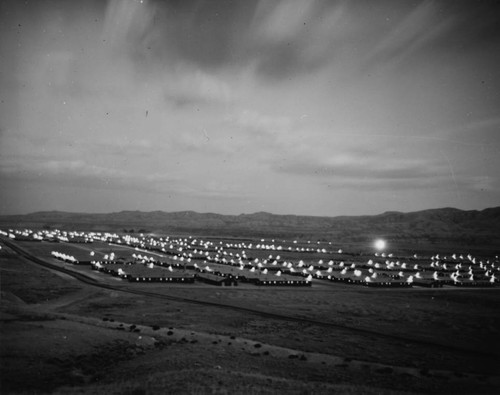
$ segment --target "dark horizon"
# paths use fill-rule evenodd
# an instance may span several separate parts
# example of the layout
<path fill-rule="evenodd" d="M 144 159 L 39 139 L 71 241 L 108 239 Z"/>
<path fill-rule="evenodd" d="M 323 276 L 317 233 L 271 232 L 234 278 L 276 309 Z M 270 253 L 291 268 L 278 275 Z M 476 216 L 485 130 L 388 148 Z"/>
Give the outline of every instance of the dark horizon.
<path fill-rule="evenodd" d="M 313 217 L 324 218 L 349 217 L 363 217 L 378 216 L 386 214 L 408 214 L 433 211 L 445 211 L 476 212 L 482 212 L 488 210 L 500 209 L 500 206 L 493 206 L 480 209 L 471 209 L 465 210 L 454 207 L 438 207 L 406 212 L 394 210 L 389 210 L 374 214 L 358 214 L 354 215 L 348 214 L 342 214 L 333 216 L 321 215 L 307 215 L 290 213 L 284 214 L 280 214 L 264 211 L 259 211 L 248 213 L 230 214 L 226 214 L 214 212 L 203 212 L 192 210 L 166 211 L 167 210 L 152 210 L 148 211 L 142 210 L 127 210 L 100 212 L 63 211 L 61 210 L 42 210 L 26 213 L 0 214 L 0 216 L 26 216 L 40 214 L 60 213 L 64 214 L 91 215 L 104 215 L 128 213 L 140 213 L 149 214 L 154 213 L 173 214 L 190 213 L 202 215 L 210 215 L 231 216 L 235 217 L 240 216 L 250 216 L 262 214 L 277 216 Z"/>

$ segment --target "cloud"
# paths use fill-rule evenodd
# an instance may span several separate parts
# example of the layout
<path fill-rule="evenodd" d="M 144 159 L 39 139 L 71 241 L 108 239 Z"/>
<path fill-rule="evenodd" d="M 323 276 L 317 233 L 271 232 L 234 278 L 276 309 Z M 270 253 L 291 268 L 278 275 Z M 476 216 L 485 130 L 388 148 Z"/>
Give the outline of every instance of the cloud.
<path fill-rule="evenodd" d="M 2 17 L 2 54 L 12 54 L 0 79 L 1 112 L 0 157 L 1 178 L 22 187 L 42 184 L 81 191 L 92 191 L 97 206 L 99 190 L 112 206 L 113 190 L 126 191 L 128 205 L 143 199 L 161 206 L 163 195 L 176 196 L 182 206 L 190 202 L 194 210 L 210 200 L 219 211 L 249 195 L 253 206 L 233 205 L 233 211 L 256 211 L 268 207 L 332 214 L 331 202 L 338 188 L 343 190 L 338 207 L 366 207 L 356 196 L 357 189 L 374 193 L 382 207 L 391 190 L 399 192 L 402 201 L 445 202 L 452 190 L 471 191 L 467 205 L 494 201 L 498 179 L 498 73 L 495 60 L 499 41 L 488 7 L 460 2 L 390 2 L 274 1 L 223 0 L 219 1 L 126 1 L 56 2 L 49 0 L 31 9 L 22 2 L 8 2 Z M 302 203 L 315 195 L 309 208 Z M 443 199 L 431 201 L 430 192 Z M 218 197 L 225 202 L 216 206 Z"/>
<path fill-rule="evenodd" d="M 436 175 L 438 168 L 427 163 L 414 163 L 399 159 L 397 160 L 384 158 L 383 156 L 369 160 L 365 160 L 349 156 L 334 156 L 333 158 L 322 160 L 314 160 L 306 162 L 292 162 L 279 168 L 280 171 L 288 172 L 301 175 L 308 176 L 312 175 L 322 177 L 338 178 L 342 179 L 349 178 L 357 180 L 375 179 L 380 181 L 385 180 L 398 180 L 404 182 L 412 182 L 412 180 L 431 177 Z"/>
<path fill-rule="evenodd" d="M 493 177 L 485 175 L 486 176 L 473 176 L 467 179 L 467 182 L 470 189 L 477 191 L 481 191 L 496 192 L 496 193 L 500 192 L 500 181 L 497 177 Z"/>
<path fill-rule="evenodd" d="M 374 143 L 370 138 L 365 143 L 354 146 L 347 145 L 333 150 L 323 147 L 310 146 L 300 155 L 290 155 L 284 160 L 272 164 L 272 168 L 276 173 L 299 177 L 310 181 L 311 179 L 329 187 L 370 189 L 368 190 L 413 190 L 420 187 L 425 188 L 437 188 L 451 182 L 458 183 L 464 188 L 468 188 L 470 183 L 464 174 L 450 174 L 450 168 L 446 158 L 430 154 L 426 155 L 417 155 L 408 151 L 408 147 L 401 146 L 400 152 L 387 152 L 384 141 Z"/>
<path fill-rule="evenodd" d="M 278 2 L 260 2 L 255 15 L 252 30 L 250 50 L 258 75 L 268 79 L 282 81 L 289 77 L 305 74 L 309 74 L 318 70 L 330 61 L 334 48 L 339 48 L 343 34 L 348 28 L 347 16 L 343 7 L 340 3 L 333 6 L 327 2 L 317 1 L 280 1 Z"/>
<path fill-rule="evenodd" d="M 147 44 L 151 38 L 151 27 L 154 23 L 154 19 L 156 12 L 155 8 L 147 4 L 149 2 L 110 0 L 105 13 L 102 34 L 102 41 L 105 46 L 118 53 L 125 51 L 129 52 L 133 52 L 136 47 L 140 48 Z"/>
<path fill-rule="evenodd" d="M 175 191 L 191 198 L 216 199 L 220 199 L 241 200 L 250 198 L 253 194 L 249 191 L 243 193 L 240 185 L 226 183 L 215 180 L 207 180 L 206 182 L 198 183 L 193 183 L 187 182 L 182 189 L 178 189 Z"/>
<path fill-rule="evenodd" d="M 499 140 L 500 117 L 496 116 L 486 117 L 474 120 L 467 123 L 459 130 L 453 130 L 447 133 L 448 139 L 462 143 L 473 146 L 481 145 L 484 149 L 484 154 L 491 152 L 498 154 L 500 151 L 500 138 Z"/>
<path fill-rule="evenodd" d="M 132 60 L 137 73 L 161 72 L 186 67 L 211 73 L 236 71 L 246 67 L 254 68 L 259 78 L 281 80 L 287 76 L 312 71 L 326 64 L 333 48 L 339 42 L 334 42 L 336 36 L 341 36 L 344 29 L 348 28 L 344 6 L 321 1 L 278 1 L 274 2 L 238 1 L 196 2 L 192 1 L 177 2 L 147 1 L 142 2 L 113 0 L 109 2 L 105 15 L 102 34 L 103 46 L 116 56 L 127 57 Z M 185 98 L 181 95 L 179 103 L 183 103 Z"/>
<path fill-rule="evenodd" d="M 313 16 L 315 3 L 312 1 L 291 0 L 293 1 L 263 2 L 259 2 L 254 19 L 258 24 L 252 27 L 257 31 L 256 36 L 261 38 L 266 41 L 281 43 L 288 41 L 295 41 L 298 35 L 305 30 L 306 22 L 309 22 Z"/>
<path fill-rule="evenodd" d="M 246 130 L 256 133 L 267 135 L 271 135 L 274 133 L 284 133 L 289 132 L 292 126 L 293 122 L 289 117 L 264 114 L 254 110 L 248 109 L 244 109 L 231 116 L 227 116 L 226 120 L 234 122 L 238 126 Z"/>
<path fill-rule="evenodd" d="M 65 186 L 84 188 L 88 191 L 114 190 L 127 191 L 131 190 L 161 195 L 165 194 L 188 197 L 192 199 L 200 198 L 215 199 L 219 198 L 228 199 L 242 199 L 251 195 L 249 191 L 241 192 L 247 188 L 237 178 L 228 183 L 219 177 L 213 178 L 207 178 L 203 177 L 207 170 L 196 166 L 183 168 L 183 166 L 161 166 L 157 168 L 149 167 L 145 170 L 140 166 L 118 166 L 115 160 L 110 167 L 94 163 L 91 159 L 87 160 L 74 158 L 56 158 L 46 155 L 25 155 L 23 156 L 2 157 L 0 164 L 0 182 L 13 181 L 19 182 L 38 183 L 59 188 Z M 109 147 L 116 149 L 112 144 L 102 147 L 104 151 L 108 151 Z M 132 150 L 137 148 L 137 142 L 129 143 Z M 209 172 L 219 171 L 211 165 Z M 149 141 L 143 142 L 149 147 Z M 199 177 L 192 173 L 197 172 Z M 229 178 L 234 176 L 228 173 Z"/>
<path fill-rule="evenodd" d="M 126 173 L 118 169 L 106 168 L 90 164 L 81 160 L 67 160 L 26 158 L 24 159 L 4 161 L 0 170 L 4 176 L 20 178 L 26 177 L 29 178 L 48 178 L 56 180 L 66 180 L 70 179 L 74 180 L 91 178 L 100 179 L 119 179 L 125 177 Z"/>
<path fill-rule="evenodd" d="M 489 128 L 493 128 L 498 129 L 500 126 L 500 116 L 492 116 L 494 117 L 490 117 L 478 119 L 470 122 L 466 125 L 465 124 L 465 128 L 475 130 Z"/>
<path fill-rule="evenodd" d="M 97 190 L 101 188 L 126 190 L 132 187 L 154 191 L 161 191 L 163 184 L 179 182 L 180 178 L 176 175 L 167 173 L 143 172 L 138 169 L 129 170 L 115 166 L 103 166 L 82 159 L 72 158 L 67 159 L 42 156 L 29 156 L 5 158 L 0 162 L 0 174 L 3 179 L 33 181 L 45 183 L 65 185 L 84 186 Z"/>
<path fill-rule="evenodd" d="M 157 67 L 174 66 L 181 64 L 211 70 L 222 67 L 236 60 L 240 53 L 244 53 L 245 48 L 240 48 L 256 5 L 256 1 L 219 1 L 215 2 L 185 1 L 180 2 L 168 1 L 126 1 L 112 0 L 107 7 L 103 35 L 118 52 L 126 53 L 133 58 L 136 67 L 149 71 Z"/>
<path fill-rule="evenodd" d="M 278 174 L 283 174 L 301 179 L 306 183 L 316 182 L 328 189 L 337 189 L 356 193 L 356 191 L 406 193 L 413 191 L 421 198 L 424 191 L 435 194 L 448 190 L 461 202 L 465 198 L 469 199 L 477 193 L 498 194 L 500 190 L 500 181 L 494 170 L 495 166 L 491 161 L 496 159 L 484 153 L 484 164 L 478 163 L 476 153 L 467 154 L 467 147 L 460 144 L 450 144 L 443 140 L 436 140 L 432 149 L 427 148 L 427 152 L 420 152 L 427 146 L 427 142 L 421 142 L 417 140 L 413 145 L 401 146 L 399 152 L 387 153 L 384 141 L 379 144 L 367 141 L 367 145 L 359 144 L 355 147 L 346 146 L 328 154 L 324 149 L 312 150 L 310 146 L 302 155 L 291 155 L 284 161 L 273 163 L 271 169 Z M 414 152 L 410 148 L 415 148 Z"/>
<path fill-rule="evenodd" d="M 171 103 L 176 107 L 181 107 L 199 105 L 223 104 L 231 102 L 234 98 L 234 93 L 229 84 L 215 75 L 207 73 L 200 69 L 196 69 L 186 66 L 177 68 L 175 72 L 171 73 L 163 81 L 163 89 L 165 100 Z"/>
<path fill-rule="evenodd" d="M 429 45 L 440 38 L 454 26 L 456 20 L 452 17 L 438 18 L 438 8 L 435 2 L 431 1 L 424 1 L 419 4 L 392 29 L 380 38 L 378 42 L 367 55 L 365 60 L 367 67 L 381 65 L 391 65 L 398 64 L 423 46 Z"/>

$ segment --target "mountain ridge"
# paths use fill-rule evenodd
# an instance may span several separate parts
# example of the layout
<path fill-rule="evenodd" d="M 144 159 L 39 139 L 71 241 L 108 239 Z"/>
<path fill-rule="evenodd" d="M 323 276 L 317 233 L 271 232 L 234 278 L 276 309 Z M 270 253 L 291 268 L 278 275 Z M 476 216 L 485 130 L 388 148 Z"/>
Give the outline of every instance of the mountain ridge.
<path fill-rule="evenodd" d="M 433 208 L 407 212 L 391 210 L 376 214 L 344 215 L 330 216 L 312 215 L 290 214 L 277 214 L 265 211 L 259 211 L 251 213 L 229 214 L 223 214 L 211 212 L 199 212 L 192 210 L 169 211 L 161 210 L 144 211 L 140 210 L 129 210 L 113 211 L 104 213 L 78 212 L 55 210 L 49 210 L 37 211 L 25 214 L 6 214 L 0 215 L 0 218 L 9 217 L 34 216 L 38 215 L 55 214 L 80 215 L 106 215 L 129 214 L 184 214 L 207 215 L 213 215 L 229 217 L 256 216 L 298 217 L 319 218 L 344 218 L 375 217 L 384 215 L 399 214 L 415 214 L 420 213 L 443 212 L 479 213 L 486 211 L 500 211 L 500 206 L 483 208 L 482 210 L 475 209 L 469 210 L 464 210 L 452 207 Z"/>
<path fill-rule="evenodd" d="M 409 212 L 388 211 L 380 214 L 372 215 L 328 217 L 324 216 L 280 215 L 261 211 L 256 213 L 235 215 L 226 215 L 214 213 L 200 213 L 193 211 L 168 212 L 159 210 L 150 212 L 125 210 L 120 212 L 102 213 L 75 213 L 59 211 L 43 211 L 20 215 L 0 215 L 0 227 L 58 228 L 68 230 L 82 230 L 149 233 L 239 237 L 265 237 L 331 240 L 342 242 L 363 243 L 376 237 L 382 237 L 407 243 L 448 243 L 460 245 L 481 246 L 498 250 L 500 245 L 500 206 L 477 210 L 462 210 L 450 207 Z"/>

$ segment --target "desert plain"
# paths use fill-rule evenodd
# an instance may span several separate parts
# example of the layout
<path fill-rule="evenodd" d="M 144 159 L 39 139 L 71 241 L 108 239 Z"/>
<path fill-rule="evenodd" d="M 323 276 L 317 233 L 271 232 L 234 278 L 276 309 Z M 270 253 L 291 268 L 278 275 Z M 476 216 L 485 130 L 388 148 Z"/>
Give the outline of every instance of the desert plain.
<path fill-rule="evenodd" d="M 227 394 L 316 393 L 497 393 L 500 388 L 500 316 L 498 312 L 500 289 L 496 283 L 461 286 L 445 281 L 439 287 L 413 286 L 375 287 L 314 276 L 307 286 L 266 286 L 247 281 L 227 286 L 197 280 L 192 283 L 136 282 L 100 271 L 90 265 L 56 259 L 51 251 L 64 250 L 80 256 L 107 257 L 113 252 L 122 263 L 133 257 L 137 266 L 137 248 L 105 242 L 77 243 L 17 239 L 2 236 L 0 253 L 1 283 L 1 393 L 91 393 L 95 394 L 218 393 Z M 282 261 L 302 258 L 314 261 L 323 253 L 325 266 L 347 262 L 384 261 L 388 256 L 364 252 L 351 245 L 348 252 L 335 251 L 326 244 L 326 250 L 310 248 L 310 253 L 281 250 Z M 272 269 L 271 260 L 262 259 L 269 253 L 254 248 L 265 239 L 245 238 L 246 253 L 258 257 Z M 205 246 L 225 245 L 227 253 L 237 250 L 235 239 L 212 237 Z M 165 256 L 150 251 L 148 257 L 163 256 L 171 265 L 180 265 L 176 255 Z M 434 263 L 435 257 L 423 254 L 419 259 Z M 487 260 L 495 266 L 499 258 L 492 257 Z M 215 268 L 220 263 L 207 262 Z"/>

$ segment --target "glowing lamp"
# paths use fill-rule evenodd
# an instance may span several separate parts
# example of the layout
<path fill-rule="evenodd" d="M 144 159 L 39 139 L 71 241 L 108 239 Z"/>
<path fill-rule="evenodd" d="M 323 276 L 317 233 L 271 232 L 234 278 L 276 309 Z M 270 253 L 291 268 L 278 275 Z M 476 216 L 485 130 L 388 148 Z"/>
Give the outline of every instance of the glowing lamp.
<path fill-rule="evenodd" d="M 386 248 L 386 244 L 385 240 L 379 239 L 375 241 L 374 245 L 377 250 L 381 251 L 385 249 Z"/>

